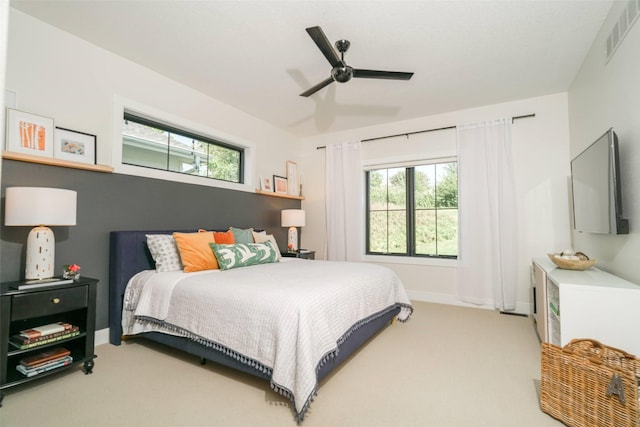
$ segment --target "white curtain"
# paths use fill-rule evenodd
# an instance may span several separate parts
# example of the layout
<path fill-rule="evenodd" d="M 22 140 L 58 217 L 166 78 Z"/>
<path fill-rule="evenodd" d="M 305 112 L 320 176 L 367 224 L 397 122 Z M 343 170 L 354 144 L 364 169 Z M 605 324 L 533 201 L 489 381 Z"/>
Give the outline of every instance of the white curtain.
<path fill-rule="evenodd" d="M 326 150 L 325 188 L 326 212 L 326 251 L 325 256 L 326 260 L 345 261 L 353 261 L 360 260 L 363 236 L 362 182 L 363 176 L 361 161 L 360 142 L 349 142 L 341 144 L 327 145 Z"/>
<path fill-rule="evenodd" d="M 497 309 L 506 311 L 515 309 L 517 282 L 517 240 L 515 188 L 511 150 L 511 118 L 457 126 L 459 198 L 459 224 L 458 295 L 462 301 L 483 305 L 492 305 Z"/>

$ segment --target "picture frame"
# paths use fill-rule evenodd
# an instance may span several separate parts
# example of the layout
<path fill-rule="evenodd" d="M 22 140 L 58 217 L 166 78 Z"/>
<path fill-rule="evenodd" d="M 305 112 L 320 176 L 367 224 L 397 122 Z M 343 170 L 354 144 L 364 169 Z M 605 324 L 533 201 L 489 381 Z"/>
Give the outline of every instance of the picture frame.
<path fill-rule="evenodd" d="M 297 163 L 290 161 L 286 161 L 286 167 L 287 175 L 286 177 L 288 186 L 288 190 L 287 192 L 289 195 L 298 196 L 300 191 L 299 183 L 298 182 L 298 178 Z"/>
<path fill-rule="evenodd" d="M 46 157 L 53 157 L 54 121 L 53 119 L 25 112 L 7 107 L 6 150 L 11 152 Z"/>
<path fill-rule="evenodd" d="M 53 157 L 57 159 L 70 161 L 89 164 L 96 164 L 96 147 L 97 139 L 96 135 L 72 130 L 60 127 L 56 127 L 55 132 L 53 148 Z"/>
<path fill-rule="evenodd" d="M 288 182 L 287 178 L 275 175 L 273 176 L 274 188 L 275 193 L 282 194 L 288 194 Z"/>
<path fill-rule="evenodd" d="M 261 191 L 273 192 L 273 187 L 271 179 L 268 177 L 260 177 L 260 187 Z"/>

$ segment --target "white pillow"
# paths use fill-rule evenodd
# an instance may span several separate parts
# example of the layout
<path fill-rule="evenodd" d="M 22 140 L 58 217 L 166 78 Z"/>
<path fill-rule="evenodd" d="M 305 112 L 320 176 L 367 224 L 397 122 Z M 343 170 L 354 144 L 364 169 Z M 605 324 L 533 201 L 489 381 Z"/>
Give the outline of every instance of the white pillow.
<path fill-rule="evenodd" d="M 276 260 L 279 260 L 281 257 L 280 251 L 277 243 L 273 235 L 269 234 L 268 236 L 265 231 L 265 233 L 264 234 L 258 233 L 253 233 L 253 238 L 254 236 L 255 243 L 263 243 L 269 241 L 271 241 L 273 245 L 277 250 L 276 251 Z"/>
<path fill-rule="evenodd" d="M 261 230 L 263 231 L 252 231 L 252 235 L 254 240 L 254 243 L 260 243 L 262 242 L 258 242 L 256 235 L 262 236 L 266 236 L 266 234 L 267 234 L 265 230 Z"/>
<path fill-rule="evenodd" d="M 147 239 L 147 245 L 150 251 L 151 255 L 155 262 L 157 272 L 164 272 L 182 270 L 183 267 L 175 240 L 171 234 L 160 234 L 158 235 L 146 235 Z"/>

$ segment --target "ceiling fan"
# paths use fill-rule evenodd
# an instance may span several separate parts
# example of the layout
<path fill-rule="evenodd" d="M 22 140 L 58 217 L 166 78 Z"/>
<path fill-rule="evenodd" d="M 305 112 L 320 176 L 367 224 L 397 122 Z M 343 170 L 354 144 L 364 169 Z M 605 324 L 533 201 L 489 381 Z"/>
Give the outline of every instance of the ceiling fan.
<path fill-rule="evenodd" d="M 304 92 L 299 96 L 307 97 L 311 95 L 335 81 L 342 83 L 348 82 L 352 78 L 390 79 L 395 80 L 408 80 L 413 76 L 412 72 L 381 71 L 377 70 L 355 69 L 347 65 L 344 59 L 344 55 L 350 46 L 349 40 L 339 40 L 335 43 L 336 49 L 340 52 L 340 56 L 335 51 L 321 28 L 317 26 L 308 28 L 306 30 L 333 68 L 332 68 L 330 77 Z"/>

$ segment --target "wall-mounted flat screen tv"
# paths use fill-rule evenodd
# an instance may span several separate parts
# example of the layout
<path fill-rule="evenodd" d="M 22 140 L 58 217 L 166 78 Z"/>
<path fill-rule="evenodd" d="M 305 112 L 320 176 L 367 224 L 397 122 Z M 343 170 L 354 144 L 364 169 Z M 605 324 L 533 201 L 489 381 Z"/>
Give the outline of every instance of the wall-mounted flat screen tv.
<path fill-rule="evenodd" d="M 578 231 L 605 234 L 628 234 L 629 230 L 628 221 L 622 216 L 622 195 L 620 179 L 620 169 L 618 151 L 618 138 L 611 128 L 571 161 L 571 171 L 574 223 L 574 229 Z"/>

